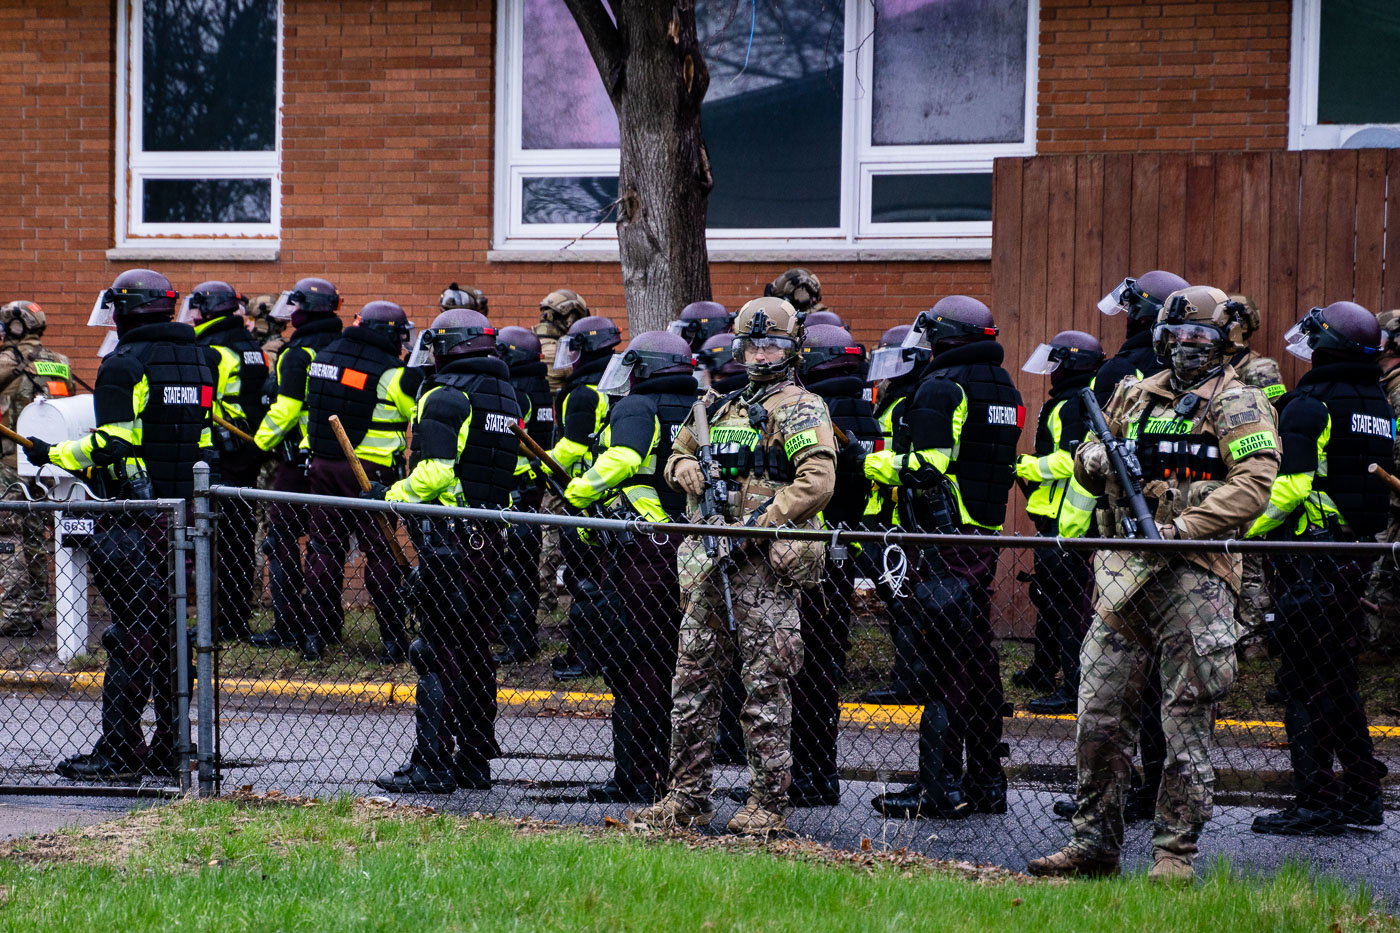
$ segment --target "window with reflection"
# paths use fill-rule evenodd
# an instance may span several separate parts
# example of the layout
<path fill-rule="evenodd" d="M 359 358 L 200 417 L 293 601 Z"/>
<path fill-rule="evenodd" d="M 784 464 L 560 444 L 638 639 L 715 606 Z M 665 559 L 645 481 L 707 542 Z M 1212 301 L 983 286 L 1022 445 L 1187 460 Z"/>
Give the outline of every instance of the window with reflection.
<path fill-rule="evenodd" d="M 197 244 L 201 235 L 216 237 L 226 246 L 229 237 L 276 238 L 278 221 L 280 0 L 134 0 L 120 5 L 125 15 L 127 137 L 124 141 L 129 180 L 125 189 L 127 222 L 117 239 L 138 240 L 176 234 Z"/>
<path fill-rule="evenodd" d="M 1039 0 L 695 0 L 699 39 L 711 77 L 701 119 L 714 180 L 707 217 L 712 241 L 810 240 L 821 246 L 890 237 L 990 236 L 990 170 L 995 156 L 1034 154 L 1033 113 Z M 564 0 L 503 0 L 498 6 L 503 37 L 497 87 L 503 96 L 497 216 L 497 243 L 611 237 L 617 187 L 618 123 L 611 101 Z"/>

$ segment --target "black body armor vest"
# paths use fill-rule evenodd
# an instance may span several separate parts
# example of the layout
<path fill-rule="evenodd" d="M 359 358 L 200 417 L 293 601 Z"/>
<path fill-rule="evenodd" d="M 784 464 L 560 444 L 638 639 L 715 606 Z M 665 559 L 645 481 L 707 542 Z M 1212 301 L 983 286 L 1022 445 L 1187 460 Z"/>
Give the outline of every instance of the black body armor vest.
<path fill-rule="evenodd" d="M 510 425 L 519 423 L 521 410 L 505 363 L 493 356 L 452 361 L 424 386 L 424 395 L 436 385 L 460 392 L 471 402 L 471 421 L 465 446 L 457 460 L 455 472 L 461 484 L 464 504 L 475 507 L 502 507 L 508 505 L 515 486 L 514 474 L 520 447 Z M 419 441 L 415 430 L 412 453 L 414 462 L 418 459 Z"/>
<path fill-rule="evenodd" d="M 375 421 L 374 414 L 378 401 L 379 381 L 385 372 L 404 365 L 398 357 L 398 345 L 358 327 L 346 328 L 340 339 L 318 353 L 308 368 L 307 395 L 309 445 L 312 456 L 340 460 L 345 457 L 328 421 L 329 414 L 337 414 L 352 445 L 359 446 L 371 429 L 404 432 L 409 423 L 396 417 L 391 421 Z"/>
<path fill-rule="evenodd" d="M 637 382 L 626 398 L 610 408 L 608 418 L 612 428 L 610 439 L 613 444 L 643 445 L 649 440 L 652 420 L 658 424 L 657 442 L 650 456 L 644 459 L 642 470 L 626 485 L 646 485 L 654 488 L 663 507 L 672 519 L 679 520 L 685 518 L 686 494 L 674 490 L 665 482 L 661 474 L 672 453 L 672 446 L 679 429 L 689 415 L 697 399 L 699 388 L 694 376 L 682 374 L 665 374 Z M 637 432 L 646 431 L 647 438 L 629 437 L 632 419 L 637 420 Z M 643 406 L 649 414 L 641 414 L 633 406 Z"/>
<path fill-rule="evenodd" d="M 524 400 L 529 400 L 531 410 L 530 417 L 525 421 L 524 428 L 533 440 L 548 451 L 554 441 L 554 420 L 553 397 L 547 381 L 548 366 L 542 362 L 530 362 L 510 368 L 509 379 L 524 412 Z"/>
<path fill-rule="evenodd" d="M 872 405 L 867 396 L 869 386 L 859 374 L 840 374 L 818 381 L 807 383 L 805 387 L 825 401 L 833 425 L 855 438 L 866 453 L 874 452 L 876 443 L 882 436 Z M 823 512 L 826 523 L 831 526 L 842 525 L 852 529 L 862 524 L 866 504 L 871 494 L 872 484 L 862 473 L 844 470 L 838 457 L 834 494 Z"/>
<path fill-rule="evenodd" d="M 164 323 L 135 328 L 102 364 L 125 358 L 135 359 L 148 381 L 148 398 L 139 416 L 141 423 L 141 456 L 155 497 L 188 499 L 193 496 L 193 466 L 206 455 L 201 451 L 201 434 L 210 427 L 216 376 L 209 366 L 206 351 L 196 344 L 193 328 L 186 324 Z M 111 420 L 100 409 L 96 412 L 99 425 Z"/>
<path fill-rule="evenodd" d="M 339 318 L 330 317 L 309 322 L 296 330 L 293 336 L 282 350 L 282 355 L 303 348 L 317 354 L 341 337 L 343 326 Z M 279 393 L 277 374 L 283 357 L 279 354 L 277 366 L 273 368 L 264 384 L 262 404 L 264 410 L 270 407 Z M 279 387 L 283 393 L 304 400 L 305 386 L 305 366 L 300 373 L 302 384 L 298 387 Z M 293 448 L 300 440 L 300 428 L 292 438 L 293 432 L 288 431 L 288 439 L 294 441 Z"/>
<path fill-rule="evenodd" d="M 227 348 L 239 357 L 240 390 L 236 402 L 245 414 L 246 426 L 255 429 L 261 422 L 271 401 L 264 403 L 264 389 L 270 375 L 267 359 L 255 337 L 242 324 L 242 320 L 234 314 L 213 323 L 198 336 L 198 343 L 202 346 Z"/>
<path fill-rule="evenodd" d="M 1331 434 L 1324 452 L 1328 475 L 1315 477 L 1314 488 L 1329 495 L 1356 536 L 1362 540 L 1370 540 L 1388 524 L 1389 491 L 1367 468 L 1374 462 L 1389 467 L 1394 456 L 1394 415 L 1384 390 L 1379 384 L 1380 372 L 1375 364 L 1341 363 L 1316 367 L 1301 378 L 1297 387 L 1282 399 L 1281 409 L 1296 399 L 1309 398 L 1322 402 L 1331 418 Z M 1288 472 L 1288 444 L 1284 444 L 1285 465 L 1280 473 Z"/>

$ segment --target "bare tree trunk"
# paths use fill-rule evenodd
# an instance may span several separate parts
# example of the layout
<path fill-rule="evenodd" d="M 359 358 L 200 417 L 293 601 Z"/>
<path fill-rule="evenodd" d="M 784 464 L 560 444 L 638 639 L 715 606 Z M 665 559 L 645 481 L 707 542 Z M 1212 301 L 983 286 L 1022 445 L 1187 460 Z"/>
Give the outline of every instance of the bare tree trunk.
<path fill-rule="evenodd" d="M 580 28 L 619 117 L 620 147 L 618 237 L 630 333 L 666 328 L 687 302 L 710 299 L 711 291 L 705 230 L 708 195 L 713 185 L 700 122 L 700 109 L 710 78 L 698 44 L 693 0 L 610 0 L 618 20 L 615 25 L 601 0 L 565 0 Z"/>

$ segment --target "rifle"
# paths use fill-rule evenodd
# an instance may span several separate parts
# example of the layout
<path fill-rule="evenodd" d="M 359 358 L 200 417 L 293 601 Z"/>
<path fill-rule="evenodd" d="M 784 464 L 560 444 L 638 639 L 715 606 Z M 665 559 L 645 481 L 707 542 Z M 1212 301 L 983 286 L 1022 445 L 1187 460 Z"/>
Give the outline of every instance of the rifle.
<path fill-rule="evenodd" d="M 699 502 L 702 521 L 707 524 L 716 516 L 723 517 L 723 506 L 728 497 L 727 482 L 721 477 L 720 468 L 714 459 L 707 412 L 702 401 L 694 403 L 692 429 L 697 441 L 696 457 L 704 480 L 704 488 Z M 718 536 L 710 533 L 701 537 L 707 558 L 711 561 L 720 580 L 730 632 L 736 631 L 729 574 L 730 556 L 720 554 Z"/>
<path fill-rule="evenodd" d="M 1104 446 L 1118 481 L 1124 492 L 1117 504 L 1121 507 L 1127 506 L 1131 514 L 1123 517 L 1123 529 L 1126 537 L 1161 540 L 1155 521 L 1142 494 L 1143 477 L 1140 464 L 1133 450 L 1111 432 L 1092 388 L 1085 387 L 1079 394 L 1086 424 Z"/>

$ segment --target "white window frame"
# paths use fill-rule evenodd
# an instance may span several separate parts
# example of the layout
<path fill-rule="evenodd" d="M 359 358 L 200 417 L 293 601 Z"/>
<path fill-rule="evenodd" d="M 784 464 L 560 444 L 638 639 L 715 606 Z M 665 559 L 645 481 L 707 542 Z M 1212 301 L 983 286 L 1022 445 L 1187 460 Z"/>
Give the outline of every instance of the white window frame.
<path fill-rule="evenodd" d="M 126 78 L 117 80 L 115 194 L 115 253 L 124 256 L 148 255 L 152 258 L 213 257 L 274 259 L 280 244 L 284 10 L 282 0 L 277 0 L 275 95 L 276 107 L 274 148 L 270 151 L 219 152 L 211 151 L 145 153 L 141 148 L 143 112 L 141 97 L 143 48 L 141 28 L 142 0 L 119 0 L 117 22 L 117 74 Z M 270 178 L 270 221 L 266 223 L 148 223 L 138 219 L 146 180 L 235 179 Z"/>
<path fill-rule="evenodd" d="M 851 250 L 885 252 L 969 250 L 978 253 L 991 249 L 991 221 L 932 223 L 875 223 L 870 219 L 872 178 L 882 174 L 991 173 L 994 158 L 1035 155 L 1040 0 L 1028 0 L 1024 139 L 1019 143 L 922 146 L 877 146 L 871 144 L 873 53 L 874 4 L 868 0 L 846 0 L 842 125 L 841 203 L 839 227 L 783 229 L 709 229 L 707 239 L 711 250 L 745 252 L 780 250 L 795 254 Z M 496 92 L 496 164 L 493 215 L 493 249 L 502 255 L 568 249 L 570 253 L 616 252 L 615 222 L 609 218 L 598 224 L 525 224 L 521 221 L 524 177 L 617 175 L 619 149 L 527 150 L 521 146 L 522 110 L 523 0 L 503 0 L 498 5 Z"/>
<path fill-rule="evenodd" d="M 1292 150 L 1343 148 L 1347 140 L 1361 130 L 1372 128 L 1385 128 L 1400 131 L 1400 124 L 1386 123 L 1351 124 L 1319 124 L 1317 118 L 1321 36 L 1321 16 L 1323 0 L 1295 0 L 1293 7 L 1291 41 L 1288 148 Z"/>

